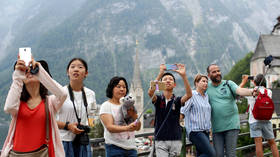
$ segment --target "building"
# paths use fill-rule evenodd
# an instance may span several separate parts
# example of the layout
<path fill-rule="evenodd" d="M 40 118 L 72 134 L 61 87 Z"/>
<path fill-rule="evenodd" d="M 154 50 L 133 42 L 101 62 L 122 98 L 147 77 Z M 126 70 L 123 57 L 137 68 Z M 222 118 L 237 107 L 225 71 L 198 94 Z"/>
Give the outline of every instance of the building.
<path fill-rule="evenodd" d="M 266 76 L 267 84 L 267 88 L 272 88 L 272 83 L 277 80 L 280 79 L 280 34 L 278 35 L 260 35 L 255 51 L 251 59 L 250 68 L 250 75 L 255 76 L 260 73 L 265 74 L 266 70 L 268 70 Z M 274 56 L 273 57 L 273 60 L 269 69 L 267 65 L 266 67 L 263 62 L 265 58 L 270 55 Z"/>
<path fill-rule="evenodd" d="M 138 41 L 136 41 L 136 53 L 134 63 L 134 70 L 133 77 L 130 90 L 129 90 L 132 95 L 135 99 L 135 106 L 137 110 L 138 114 L 139 117 L 142 112 L 143 112 L 144 100 L 144 94 L 142 86 L 142 82 L 140 76 L 140 67 L 138 59 Z M 143 119 L 143 115 L 140 119 L 141 124 L 142 122 L 141 129 L 139 130 L 143 130 L 143 124 L 144 126 Z"/>

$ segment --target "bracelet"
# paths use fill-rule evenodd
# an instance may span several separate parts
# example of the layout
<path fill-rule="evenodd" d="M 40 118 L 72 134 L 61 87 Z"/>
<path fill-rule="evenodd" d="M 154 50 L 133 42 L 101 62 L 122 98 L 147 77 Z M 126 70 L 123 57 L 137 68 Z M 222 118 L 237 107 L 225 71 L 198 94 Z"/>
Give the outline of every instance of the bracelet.
<path fill-rule="evenodd" d="M 65 123 L 64 130 L 68 130 L 68 127 L 69 121 L 68 121 Z"/>

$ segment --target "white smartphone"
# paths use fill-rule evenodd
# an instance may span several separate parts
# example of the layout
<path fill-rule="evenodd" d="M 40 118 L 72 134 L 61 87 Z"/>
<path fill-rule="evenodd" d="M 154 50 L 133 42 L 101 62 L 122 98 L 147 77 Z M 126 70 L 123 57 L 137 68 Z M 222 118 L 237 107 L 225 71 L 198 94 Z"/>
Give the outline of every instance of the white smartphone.
<path fill-rule="evenodd" d="M 22 47 L 24 48 L 19 48 L 19 59 L 24 61 L 26 66 L 28 66 L 30 62 L 32 59 L 31 48 L 29 47 Z"/>

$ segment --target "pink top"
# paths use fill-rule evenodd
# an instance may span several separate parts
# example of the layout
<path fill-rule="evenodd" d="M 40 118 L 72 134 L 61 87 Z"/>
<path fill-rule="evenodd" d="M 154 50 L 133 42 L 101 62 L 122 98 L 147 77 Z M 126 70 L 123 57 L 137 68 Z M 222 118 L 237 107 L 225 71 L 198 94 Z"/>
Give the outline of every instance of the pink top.
<path fill-rule="evenodd" d="M 39 65 L 39 72 L 35 75 L 38 79 L 53 95 L 47 96 L 49 108 L 50 116 L 51 128 L 50 128 L 52 135 L 51 135 L 53 143 L 54 152 L 56 157 L 65 157 L 64 149 L 60 137 L 58 127 L 56 123 L 55 113 L 60 109 L 63 103 L 67 96 L 67 92 L 63 90 L 63 87 L 50 77 L 41 65 Z M 23 81 L 25 78 L 25 73 L 16 69 L 13 74 L 13 81 L 7 96 L 4 108 L 4 111 L 11 114 L 12 118 L 7 136 L 4 144 L 2 150 L 0 157 L 7 157 L 10 150 L 14 148 L 14 143 L 13 139 L 15 135 L 16 126 L 20 103 L 20 99 L 21 93 L 23 86 Z M 30 141 L 26 141 L 26 143 L 28 142 Z"/>

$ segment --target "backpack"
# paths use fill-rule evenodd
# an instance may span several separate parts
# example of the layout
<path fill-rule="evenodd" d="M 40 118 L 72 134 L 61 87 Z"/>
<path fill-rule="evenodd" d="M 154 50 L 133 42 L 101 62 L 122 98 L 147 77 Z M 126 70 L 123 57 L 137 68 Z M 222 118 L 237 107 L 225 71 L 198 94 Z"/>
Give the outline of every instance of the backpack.
<path fill-rule="evenodd" d="M 263 95 L 260 91 L 254 106 L 252 112 L 253 115 L 256 120 L 270 120 L 274 111 L 274 104 L 272 100 L 267 94 L 267 89 L 264 89 L 264 93 Z"/>

